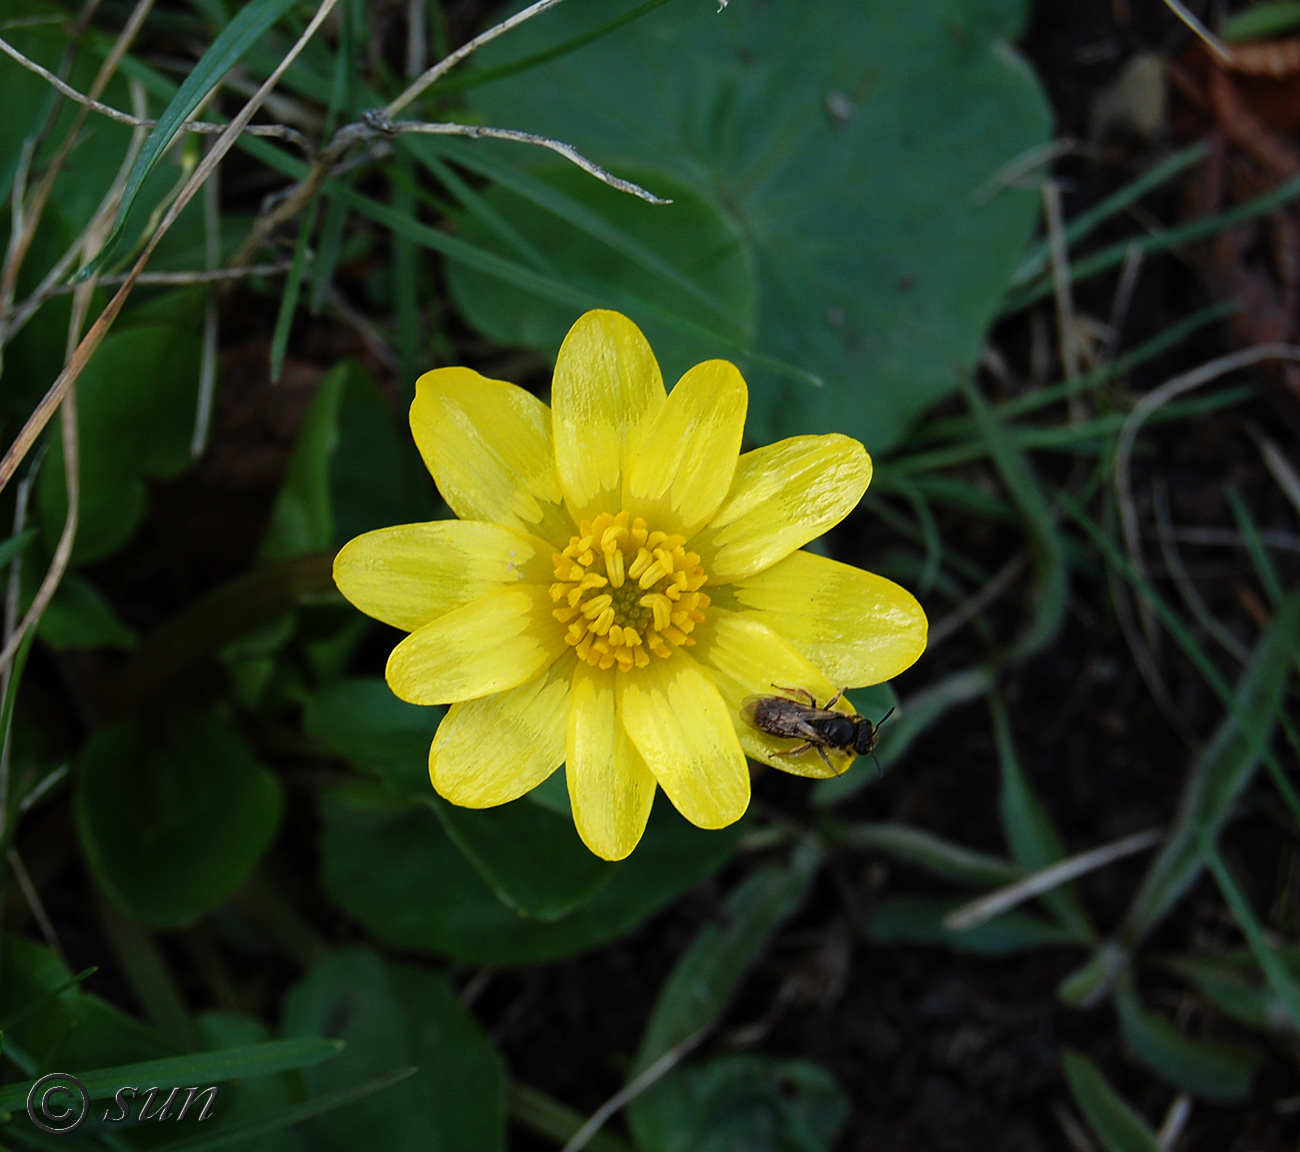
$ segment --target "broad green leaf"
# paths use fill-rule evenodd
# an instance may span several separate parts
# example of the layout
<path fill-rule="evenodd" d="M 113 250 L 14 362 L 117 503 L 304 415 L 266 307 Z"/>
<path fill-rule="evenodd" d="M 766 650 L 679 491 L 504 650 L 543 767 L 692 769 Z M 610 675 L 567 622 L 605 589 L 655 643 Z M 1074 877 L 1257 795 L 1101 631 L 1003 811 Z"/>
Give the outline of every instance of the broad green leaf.
<path fill-rule="evenodd" d="M 30 528 L 0 543 L 0 569 L 6 568 L 17 557 L 21 556 L 36 537 L 36 531 Z"/>
<path fill-rule="evenodd" d="M 706 925 L 679 958 L 659 994 L 632 1066 L 631 1076 L 641 1073 L 672 1049 L 714 1022 L 727 1006 L 745 976 L 762 955 L 776 929 L 800 907 L 822 859 L 814 850 L 800 847 L 788 865 L 769 864 L 749 877 L 727 898 L 724 922 Z"/>
<path fill-rule="evenodd" d="M 897 713 L 882 730 L 876 754 L 884 768 L 890 767 L 903 756 L 912 743 L 950 709 L 970 701 L 986 693 L 993 684 L 993 674 L 987 667 L 976 667 L 951 674 L 901 702 Z M 848 798 L 876 777 L 875 764 L 860 756 L 842 776 L 816 782 L 811 794 L 813 804 L 819 808 L 829 807 Z"/>
<path fill-rule="evenodd" d="M 704 327 L 730 334 L 732 340 L 749 343 L 756 308 L 753 266 L 740 233 L 724 213 L 685 186 L 657 174 L 623 171 L 626 177 L 651 186 L 673 204 L 657 207 L 601 184 L 570 164 L 549 164 L 531 173 L 534 180 L 581 210 L 565 214 L 586 224 L 591 216 L 598 222 L 583 229 L 500 186 L 487 191 L 484 204 L 529 248 L 564 254 L 559 273 L 620 310 L 635 312 L 638 300 L 649 300 L 666 310 L 692 313 Z M 549 300 L 453 261 L 448 266 L 448 284 L 457 307 L 478 329 L 500 344 L 538 348 L 553 360 L 576 315 L 572 307 Z M 688 366 L 718 354 L 717 344 L 651 323 L 646 330 L 658 358 L 665 364 Z M 527 257 L 486 225 L 472 218 L 458 232 L 463 239 L 504 256 Z M 654 254 L 655 261 L 639 258 L 645 249 Z M 557 269 L 548 263 L 543 268 L 555 275 Z"/>
<path fill-rule="evenodd" d="M 922 830 L 899 824 L 863 822 L 833 828 L 834 842 L 856 850 L 877 851 L 918 866 L 933 874 L 958 883 L 979 887 L 995 887 L 1012 883 L 1022 878 L 1025 873 L 1010 860 L 965 848 Z"/>
<path fill-rule="evenodd" d="M 146 723 L 131 721 L 96 731 L 85 744 L 74 768 L 74 806 L 83 851 L 100 886 L 123 911 L 155 929 L 185 926 L 219 905 L 242 884 L 275 835 L 283 805 L 279 784 L 231 727 L 214 716 L 181 711 Z"/>
<path fill-rule="evenodd" d="M 1111 1086 L 1098 1066 L 1082 1053 L 1068 1049 L 1062 1053 L 1063 1070 L 1072 1095 L 1091 1129 L 1109 1152 L 1160 1152 L 1161 1147 L 1154 1133 L 1140 1116 Z"/>
<path fill-rule="evenodd" d="M 3 1038 L 6 1055 L 16 1045 L 35 1059 L 34 1075 L 50 1069 L 93 1068 L 172 1055 L 174 1049 L 161 1036 L 125 1013 L 79 987 L 66 987 L 73 976 L 63 961 L 46 947 L 13 935 L 4 937 L 3 968 L 4 978 L 0 985 L 0 1015 L 7 1020 Z M 26 1096 L 26 1087 L 16 1103 L 0 1106 L 21 1108 Z M 44 1000 L 43 1006 L 29 1011 L 36 1002 Z M 60 988 L 66 989 L 49 999 L 49 994 Z"/>
<path fill-rule="evenodd" d="M 720 868 L 735 850 L 742 825 L 715 832 L 694 829 L 660 797 L 640 846 L 593 898 L 562 919 L 550 923 L 521 918 L 499 901 L 477 871 L 448 838 L 430 805 L 402 803 L 376 786 L 348 786 L 328 793 L 322 802 L 322 876 L 327 893 L 380 940 L 396 947 L 443 954 L 467 963 L 501 966 L 537 963 L 575 954 L 617 938 Z"/>
<path fill-rule="evenodd" d="M 190 332 L 176 327 L 134 326 L 108 334 L 76 383 L 80 472 L 80 510 L 73 562 L 84 563 L 105 557 L 126 543 L 142 521 L 147 503 L 145 480 L 171 478 L 192 464 L 189 448 L 196 403 L 200 352 L 199 339 Z M 45 539 L 55 541 L 63 527 L 67 501 L 61 438 L 56 434 L 39 480 L 37 505 Z"/>
<path fill-rule="evenodd" d="M 592 898 L 611 881 L 622 865 L 607 862 L 595 856 L 579 839 L 570 814 L 549 811 L 540 805 L 521 800 L 495 808 L 479 810 L 457 807 L 430 793 L 427 800 L 437 813 L 449 838 L 469 860 L 500 901 L 520 915 L 543 921 L 558 921 Z"/>
<path fill-rule="evenodd" d="M 655 1108 L 633 1107 L 632 1118 L 638 1148 L 645 1152 L 829 1152 L 849 1119 L 851 1105 L 829 1072 L 813 1062 L 748 1055 L 726 1055 L 670 1073 L 654 1090 Z"/>
<path fill-rule="evenodd" d="M 1294 593 L 1285 600 L 1267 631 L 1260 638 L 1238 685 L 1237 699 L 1244 715 L 1257 734 L 1252 742 L 1233 715 L 1224 719 L 1193 766 L 1182 792 L 1171 833 L 1147 874 L 1126 915 L 1121 937 L 1135 943 L 1157 924 L 1200 874 L 1203 864 L 1197 838 L 1199 834 L 1213 840 L 1229 816 L 1233 805 L 1253 774 L 1259 758 L 1255 744 L 1268 744 L 1300 630 L 1300 593 Z"/>
<path fill-rule="evenodd" d="M 306 697 L 303 713 L 303 727 L 307 733 L 356 766 L 381 777 L 396 793 L 423 800 L 431 793 L 428 764 L 430 746 L 445 709 L 439 705 L 426 707 L 410 704 L 396 697 L 383 679 L 377 677 L 341 680 Z"/>
<path fill-rule="evenodd" d="M 662 171 L 734 219 L 757 270 L 758 310 L 752 353 L 799 367 L 824 382 L 817 388 L 751 363 L 750 434 L 761 443 L 795 432 L 845 431 L 878 451 L 895 442 L 922 408 L 953 389 L 956 376 L 974 365 L 999 296 L 1036 219 L 1037 199 L 1027 190 L 1004 188 L 978 205 L 971 196 L 1007 162 L 1048 139 L 1048 108 L 1032 75 L 1005 45 L 1026 14 L 1021 0 L 991 0 L 975 8 L 958 0 L 929 0 L 900 9 L 887 1 L 834 0 L 811 19 L 799 3 L 737 4 L 720 14 L 706 4 L 669 6 L 545 66 L 474 89 L 470 105 L 486 121 L 562 139 L 617 172 Z M 566 41 L 632 8 L 632 0 L 573 0 L 480 51 L 480 65 L 497 68 Z M 585 274 L 558 244 L 544 251 L 557 267 Z M 658 340 L 655 316 L 633 310 L 630 315 Z M 667 359 L 668 379 L 689 366 Z M 513 162 L 523 166 L 535 159 L 517 148 Z M 692 315 L 699 310 L 683 295 L 678 307 Z"/>
<path fill-rule="evenodd" d="M 138 633 L 120 620 L 109 603 L 89 580 L 72 573 L 65 575 L 42 615 L 38 629 L 39 637 L 54 650 L 108 646 L 129 650 L 134 649 L 138 642 Z"/>
<path fill-rule="evenodd" d="M 371 378 L 357 362 L 348 359 L 325 375 L 301 425 L 259 554 L 262 560 L 282 560 L 334 547 L 363 532 L 407 519 L 401 460 L 402 449 L 387 404 Z"/>
<path fill-rule="evenodd" d="M 1168 1083 L 1211 1101 L 1227 1102 L 1245 1099 L 1250 1093 L 1252 1079 L 1262 1060 L 1261 1054 L 1253 1049 L 1217 1041 L 1192 1039 L 1180 1034 L 1162 1014 L 1145 1009 L 1141 1004 L 1129 978 L 1123 978 L 1115 990 L 1115 1001 L 1122 1035 L 1128 1048 L 1141 1063 Z"/>
<path fill-rule="evenodd" d="M 964 900 L 947 898 L 899 896 L 885 898 L 873 907 L 867 917 L 867 929 L 872 938 L 880 942 L 943 944 L 958 950 L 993 955 L 1006 954 L 1049 946 L 1078 945 L 1077 938 L 1067 930 L 1036 915 L 1016 910 L 1004 913 L 985 923 L 958 934 L 944 927 L 943 922 L 948 915 L 964 904 Z"/>
<path fill-rule="evenodd" d="M 122 238 L 127 218 L 149 174 L 167 152 L 182 124 L 207 98 L 229 71 L 273 23 L 292 7 L 292 0 L 251 0 L 239 9 L 189 72 L 146 140 L 125 183 L 114 228 L 99 255 L 81 274 L 83 278 L 102 267 Z"/>
<path fill-rule="evenodd" d="M 403 1091 L 349 1107 L 312 1123 L 305 1133 L 308 1147 L 321 1152 L 350 1152 L 370 1146 L 389 1152 L 491 1152 L 505 1147 L 505 1070 L 502 1060 L 442 974 L 388 961 L 367 948 L 349 947 L 330 956 L 315 967 L 286 1000 L 284 1032 L 291 1036 L 329 1035 L 345 1041 L 346 1047 L 339 1059 L 309 1070 L 307 1078 L 314 1093 L 334 1090 L 401 1065 L 418 1065 L 419 1071 Z"/>
<path fill-rule="evenodd" d="M 1006 710 L 997 692 L 991 692 L 988 697 L 999 763 L 1000 781 L 999 806 L 1003 832 L 1017 862 L 1025 873 L 1037 872 L 1061 861 L 1066 854 L 1058 834 L 1039 798 L 1034 791 L 1019 760 Z M 1094 941 L 1096 935 L 1080 904 L 1075 886 L 1069 883 L 1053 889 L 1042 896 L 1042 901 L 1062 925 L 1082 941 Z"/>

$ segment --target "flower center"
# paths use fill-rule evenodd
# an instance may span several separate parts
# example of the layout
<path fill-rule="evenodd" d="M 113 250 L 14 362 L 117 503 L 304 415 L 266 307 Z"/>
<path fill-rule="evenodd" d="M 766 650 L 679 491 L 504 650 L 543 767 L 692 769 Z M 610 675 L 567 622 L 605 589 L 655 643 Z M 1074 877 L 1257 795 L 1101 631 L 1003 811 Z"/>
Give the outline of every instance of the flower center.
<path fill-rule="evenodd" d="M 584 521 L 563 552 L 554 555 L 556 582 L 550 588 L 551 599 L 559 605 L 552 614 L 567 627 L 566 640 L 588 664 L 607 669 L 617 664 L 622 671 L 650 664 L 650 653 L 666 659 L 675 647 L 693 645 L 689 633 L 704 619 L 703 610 L 711 601 L 700 589 L 708 581 L 697 554 L 685 550 L 685 537 L 648 531 L 645 521 L 622 511 L 616 517 L 604 512 L 593 521 Z"/>

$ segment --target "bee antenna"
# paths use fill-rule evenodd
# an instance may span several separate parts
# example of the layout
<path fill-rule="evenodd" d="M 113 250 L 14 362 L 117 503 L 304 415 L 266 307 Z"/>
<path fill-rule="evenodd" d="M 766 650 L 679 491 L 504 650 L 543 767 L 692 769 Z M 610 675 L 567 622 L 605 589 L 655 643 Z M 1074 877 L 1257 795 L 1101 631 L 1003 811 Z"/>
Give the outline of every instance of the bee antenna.
<path fill-rule="evenodd" d="M 876 726 L 877 728 L 890 718 L 897 708 L 891 707 L 885 715 L 877 722 Z"/>
<path fill-rule="evenodd" d="M 871 753 L 878 769 L 878 776 L 883 779 L 883 769 L 874 750 Z"/>

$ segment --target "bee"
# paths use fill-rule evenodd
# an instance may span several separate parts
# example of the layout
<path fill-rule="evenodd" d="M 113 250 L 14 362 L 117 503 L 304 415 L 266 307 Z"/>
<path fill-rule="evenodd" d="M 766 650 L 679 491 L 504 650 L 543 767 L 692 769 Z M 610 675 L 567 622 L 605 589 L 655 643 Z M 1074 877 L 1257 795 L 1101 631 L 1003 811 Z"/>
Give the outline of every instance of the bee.
<path fill-rule="evenodd" d="M 820 708 L 813 694 L 802 688 L 783 687 L 773 683 L 775 689 L 807 700 L 769 695 L 748 696 L 742 703 L 741 715 L 752 727 L 770 736 L 804 740 L 801 745 L 792 749 L 772 752 L 778 756 L 798 756 L 814 748 L 830 771 L 836 771 L 826 752 L 827 748 L 864 755 L 871 754 L 880 768 L 875 752 L 880 726 L 894 712 L 893 708 L 876 724 L 856 713 L 850 714 L 833 710 L 844 694 L 843 688 Z"/>

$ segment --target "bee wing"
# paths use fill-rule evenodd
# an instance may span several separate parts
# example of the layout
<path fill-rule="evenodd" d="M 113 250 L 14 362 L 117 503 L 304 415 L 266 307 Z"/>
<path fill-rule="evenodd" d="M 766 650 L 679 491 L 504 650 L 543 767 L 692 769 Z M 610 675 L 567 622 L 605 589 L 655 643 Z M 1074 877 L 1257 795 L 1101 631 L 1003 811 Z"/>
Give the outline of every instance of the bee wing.
<path fill-rule="evenodd" d="M 747 723 L 754 724 L 755 715 L 757 710 L 764 700 L 770 698 L 763 695 L 758 694 L 745 697 L 741 702 L 740 715 Z"/>

